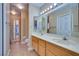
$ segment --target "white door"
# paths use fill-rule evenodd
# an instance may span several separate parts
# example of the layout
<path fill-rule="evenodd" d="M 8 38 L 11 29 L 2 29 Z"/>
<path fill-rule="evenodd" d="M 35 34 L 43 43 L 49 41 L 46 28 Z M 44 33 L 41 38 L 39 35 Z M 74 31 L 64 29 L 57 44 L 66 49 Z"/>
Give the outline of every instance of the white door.
<path fill-rule="evenodd" d="M 2 54 L 2 4 L 0 2 L 0 57 Z"/>
<path fill-rule="evenodd" d="M 59 16 L 57 20 L 57 33 L 61 35 L 68 36 L 72 35 L 71 34 L 72 25 L 72 21 L 70 20 L 72 20 L 71 16 L 72 18 L 71 14 L 67 14 L 63 16 Z"/>

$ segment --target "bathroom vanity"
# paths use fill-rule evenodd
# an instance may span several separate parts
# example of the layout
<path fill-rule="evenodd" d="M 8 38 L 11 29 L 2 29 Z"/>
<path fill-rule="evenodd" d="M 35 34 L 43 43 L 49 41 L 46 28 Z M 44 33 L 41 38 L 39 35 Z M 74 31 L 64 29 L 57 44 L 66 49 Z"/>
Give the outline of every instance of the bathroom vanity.
<path fill-rule="evenodd" d="M 42 36 L 38 34 L 34 34 L 36 33 L 32 34 L 32 46 L 36 53 L 41 56 L 79 56 L 79 50 L 78 43 L 74 43 L 71 41 L 61 40 L 63 39 L 59 37 L 59 39 L 54 37 L 49 38 L 51 37 L 49 36 L 44 35 L 44 37 L 42 34 Z"/>
<path fill-rule="evenodd" d="M 71 3 L 67 4 L 63 4 L 53 9 L 52 9 L 45 14 L 41 15 L 37 21 L 38 25 L 37 23 L 37 29 L 38 27 L 37 31 L 32 34 L 32 45 L 34 49 L 37 53 L 38 55 L 45 56 L 79 56 L 79 16 L 78 18 L 79 14 L 79 4 L 74 4 Z"/>

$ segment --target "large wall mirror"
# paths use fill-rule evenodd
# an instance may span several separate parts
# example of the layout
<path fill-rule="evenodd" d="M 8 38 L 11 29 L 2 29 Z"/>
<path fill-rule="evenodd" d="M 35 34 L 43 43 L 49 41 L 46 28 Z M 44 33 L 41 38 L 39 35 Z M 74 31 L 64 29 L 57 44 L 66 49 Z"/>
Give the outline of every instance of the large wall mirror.
<path fill-rule="evenodd" d="M 45 34 L 43 33 L 47 33 L 47 16 L 41 16 L 37 17 L 34 17 L 34 31 L 40 33 Z"/>
<path fill-rule="evenodd" d="M 56 7 L 55 11 L 54 9 L 51 13 L 45 15 L 45 14 L 38 17 L 35 17 L 34 20 L 34 30 L 40 33 L 56 34 L 57 35 L 66 36 L 70 37 L 71 36 L 75 37 L 79 37 L 79 16 L 78 18 L 79 12 L 79 4 L 77 3 L 69 3 L 60 5 L 62 7 L 58 8 L 60 6 Z"/>
<path fill-rule="evenodd" d="M 79 37 L 79 20 L 78 15 L 79 11 L 78 13 L 79 9 L 78 11 L 79 8 L 77 7 L 79 7 L 77 3 L 69 3 L 71 4 L 66 4 L 66 5 L 54 11 L 49 14 L 48 15 L 48 20 L 47 18 L 48 22 L 48 31 L 46 32 L 53 34 L 66 36 L 70 36 Z"/>

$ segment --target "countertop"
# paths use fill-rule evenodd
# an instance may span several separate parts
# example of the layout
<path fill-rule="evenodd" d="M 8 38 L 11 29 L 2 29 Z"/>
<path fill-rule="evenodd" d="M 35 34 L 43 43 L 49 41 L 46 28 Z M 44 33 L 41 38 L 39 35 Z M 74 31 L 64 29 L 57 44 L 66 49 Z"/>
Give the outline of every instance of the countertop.
<path fill-rule="evenodd" d="M 65 38 L 63 36 L 52 34 L 44 34 L 42 35 L 38 33 L 33 32 L 35 33 L 32 33 L 32 36 L 34 36 L 46 41 L 57 45 L 72 51 L 78 53 L 79 55 L 79 39 L 77 38 L 72 37 L 68 38 L 66 39 L 68 40 L 62 40 Z M 75 42 L 75 40 L 76 40 L 76 41 Z"/>

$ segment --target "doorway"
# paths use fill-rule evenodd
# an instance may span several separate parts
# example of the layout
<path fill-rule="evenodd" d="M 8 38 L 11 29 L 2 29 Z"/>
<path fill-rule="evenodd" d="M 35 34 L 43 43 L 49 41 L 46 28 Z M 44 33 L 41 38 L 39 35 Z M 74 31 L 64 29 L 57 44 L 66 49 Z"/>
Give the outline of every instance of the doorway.
<path fill-rule="evenodd" d="M 14 33 L 13 31 L 14 35 L 14 41 L 20 41 L 20 31 L 19 27 L 20 23 L 19 25 L 19 20 L 14 20 L 14 24 L 13 22 L 14 26 Z"/>

